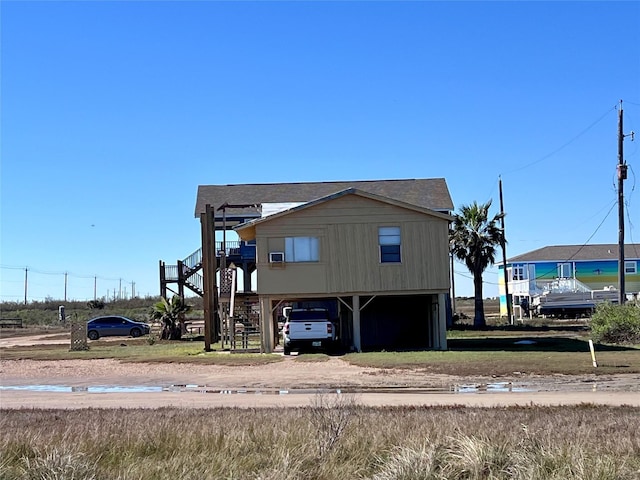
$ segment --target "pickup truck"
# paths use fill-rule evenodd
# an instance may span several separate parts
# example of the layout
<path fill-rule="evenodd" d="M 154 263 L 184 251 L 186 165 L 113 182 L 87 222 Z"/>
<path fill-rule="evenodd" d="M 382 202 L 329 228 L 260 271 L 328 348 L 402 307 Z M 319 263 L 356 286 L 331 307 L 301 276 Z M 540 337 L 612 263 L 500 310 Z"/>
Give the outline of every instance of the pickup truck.
<path fill-rule="evenodd" d="M 286 320 L 282 330 L 283 334 L 283 346 L 285 355 L 289 355 L 292 349 L 299 350 L 306 347 L 326 349 L 331 349 L 334 345 L 336 341 L 336 333 L 334 325 L 330 320 L 328 310 L 319 308 L 311 308 L 309 309 L 294 309 L 288 310 Z"/>

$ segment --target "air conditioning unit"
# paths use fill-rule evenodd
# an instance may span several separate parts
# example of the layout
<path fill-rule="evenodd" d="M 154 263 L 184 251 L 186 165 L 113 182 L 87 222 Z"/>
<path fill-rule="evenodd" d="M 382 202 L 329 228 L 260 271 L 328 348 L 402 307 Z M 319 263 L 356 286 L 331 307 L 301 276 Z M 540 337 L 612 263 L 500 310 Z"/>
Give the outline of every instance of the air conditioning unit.
<path fill-rule="evenodd" d="M 270 252 L 269 255 L 269 262 L 272 263 L 284 263 L 285 259 L 285 255 L 284 252 Z"/>

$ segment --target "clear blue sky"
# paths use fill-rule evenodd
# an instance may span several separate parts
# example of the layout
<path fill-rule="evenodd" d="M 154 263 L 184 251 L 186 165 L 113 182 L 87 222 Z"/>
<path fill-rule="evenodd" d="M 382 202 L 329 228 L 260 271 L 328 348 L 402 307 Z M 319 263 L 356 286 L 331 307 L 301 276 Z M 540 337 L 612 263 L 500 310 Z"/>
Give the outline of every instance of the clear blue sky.
<path fill-rule="evenodd" d="M 25 268 L 29 268 L 28 300 L 63 299 L 65 271 L 69 299 L 91 299 L 96 275 L 98 297 L 121 287 L 140 295 L 159 294 L 158 260 L 174 263 L 200 246 L 200 222 L 193 217 L 198 184 L 446 177 L 455 206 L 492 199 L 498 213 L 498 177 L 503 176 L 508 257 L 555 244 L 616 243 L 618 238 L 616 200 L 617 102 L 624 99 L 625 132 L 640 131 L 640 2 L 143 2 L 15 2 L 1 1 L 1 301 L 23 301 Z M 625 158 L 630 166 L 627 193 L 627 241 L 640 242 L 639 139 L 625 141 Z M 473 295 L 472 284 L 463 264 L 455 264 L 457 295 Z M 485 272 L 485 296 L 497 295 L 497 269 Z"/>

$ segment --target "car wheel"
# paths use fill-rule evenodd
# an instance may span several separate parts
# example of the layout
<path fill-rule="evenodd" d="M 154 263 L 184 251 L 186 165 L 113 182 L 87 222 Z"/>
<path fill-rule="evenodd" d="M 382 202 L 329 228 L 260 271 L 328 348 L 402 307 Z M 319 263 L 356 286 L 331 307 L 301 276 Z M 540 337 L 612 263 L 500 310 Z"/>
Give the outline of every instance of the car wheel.
<path fill-rule="evenodd" d="M 283 347 L 284 355 L 290 355 L 291 351 L 290 347 L 285 346 Z"/>
<path fill-rule="evenodd" d="M 88 338 L 91 340 L 97 340 L 99 337 L 99 335 L 97 331 L 93 330 L 88 332 Z"/>
<path fill-rule="evenodd" d="M 130 333 L 131 336 L 135 338 L 138 337 L 140 337 L 142 333 L 140 329 L 138 328 L 133 328 Z"/>

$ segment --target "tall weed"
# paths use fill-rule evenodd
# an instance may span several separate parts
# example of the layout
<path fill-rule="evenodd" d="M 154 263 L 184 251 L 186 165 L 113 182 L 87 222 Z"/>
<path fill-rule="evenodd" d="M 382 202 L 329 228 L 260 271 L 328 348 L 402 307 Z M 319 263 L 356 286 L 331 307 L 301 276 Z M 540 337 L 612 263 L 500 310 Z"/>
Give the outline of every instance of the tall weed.
<path fill-rule="evenodd" d="M 561 479 L 602 480 L 606 479 L 629 480 L 640 478 L 640 408 L 608 406 L 476 408 L 452 407 L 401 407 L 371 408 L 351 405 L 350 398 L 326 395 L 306 408 L 247 409 L 237 408 L 196 409 L 164 408 L 160 409 L 0 410 L 0 478 L 8 480 L 26 479 L 166 480 L 227 479 L 270 480 L 315 479 L 319 480 L 366 479 L 376 480 L 477 479 L 534 480 Z"/>

